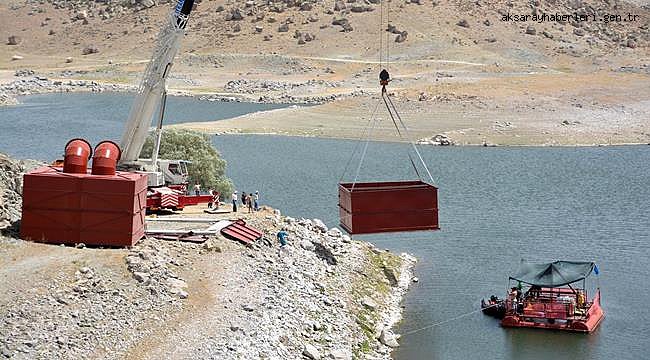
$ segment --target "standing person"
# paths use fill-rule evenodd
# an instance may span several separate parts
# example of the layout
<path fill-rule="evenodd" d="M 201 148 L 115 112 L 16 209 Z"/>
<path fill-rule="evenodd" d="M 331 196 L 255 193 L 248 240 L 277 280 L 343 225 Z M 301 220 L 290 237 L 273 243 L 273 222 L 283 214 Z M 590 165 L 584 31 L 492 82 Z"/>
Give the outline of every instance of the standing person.
<path fill-rule="evenodd" d="M 246 204 L 246 192 L 242 192 L 241 198 L 241 202 L 244 207 Z"/>
<path fill-rule="evenodd" d="M 208 209 L 212 209 L 213 205 L 213 199 L 211 199 L 209 203 L 208 201 Z M 214 191 L 213 189 L 209 189 L 208 192 L 209 195 L 213 196 L 213 191 Z"/>
<path fill-rule="evenodd" d="M 256 191 L 254 197 L 254 209 L 255 211 L 259 211 L 259 191 Z"/>
<path fill-rule="evenodd" d="M 251 192 L 247 197 L 247 204 L 249 212 L 249 213 L 253 212 L 253 195 Z"/>
<path fill-rule="evenodd" d="M 233 212 L 237 212 L 237 191 L 235 190 L 232 195 L 232 204 Z"/>
<path fill-rule="evenodd" d="M 212 195 L 212 202 L 214 205 L 214 209 L 219 209 L 220 198 L 220 194 L 218 191 L 214 190 L 213 189 L 211 193 Z"/>
<path fill-rule="evenodd" d="M 194 189 L 195 195 L 198 196 L 200 195 L 200 189 L 201 187 L 198 181 L 196 183 L 195 181 Z"/>
<path fill-rule="evenodd" d="M 282 253 L 286 251 L 287 242 L 288 234 L 286 231 L 286 228 L 282 228 L 277 234 L 277 238 L 279 242 L 280 245 L 278 253 L 279 256 L 282 256 Z"/>

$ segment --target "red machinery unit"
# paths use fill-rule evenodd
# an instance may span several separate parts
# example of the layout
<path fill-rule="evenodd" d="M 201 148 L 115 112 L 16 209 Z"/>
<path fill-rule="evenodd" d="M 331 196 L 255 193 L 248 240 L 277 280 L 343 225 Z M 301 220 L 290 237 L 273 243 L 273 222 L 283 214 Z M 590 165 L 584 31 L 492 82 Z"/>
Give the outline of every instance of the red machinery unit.
<path fill-rule="evenodd" d="M 60 244 L 72 244 L 79 243 L 109 246 L 132 246 L 144 235 L 147 186 L 147 179 L 146 175 L 136 173 L 118 172 L 113 175 L 94 175 L 86 173 L 64 173 L 60 168 L 42 167 L 24 175 L 23 198 L 23 208 L 21 224 L 21 237 L 26 240 Z"/>
<path fill-rule="evenodd" d="M 439 230 L 438 217 L 437 187 L 418 180 L 416 181 L 381 182 L 355 183 L 339 183 L 339 209 L 341 226 L 351 234 L 421 230 Z"/>
<path fill-rule="evenodd" d="M 213 200 L 212 195 L 185 195 L 185 191 L 172 185 L 168 187 L 162 187 L 150 188 L 147 197 L 147 211 L 157 211 L 165 209 L 172 210 L 182 210 L 187 206 L 209 203 Z"/>

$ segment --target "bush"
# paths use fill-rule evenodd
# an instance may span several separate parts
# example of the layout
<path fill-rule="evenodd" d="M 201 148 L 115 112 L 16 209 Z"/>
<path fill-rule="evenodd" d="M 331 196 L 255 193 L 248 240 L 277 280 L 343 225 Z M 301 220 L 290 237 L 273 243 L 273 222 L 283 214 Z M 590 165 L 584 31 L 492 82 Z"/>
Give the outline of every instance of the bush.
<path fill-rule="evenodd" d="M 209 136 L 205 134 L 190 130 L 182 129 L 163 129 L 159 155 L 159 159 L 184 160 L 192 161 L 188 166 L 190 186 L 198 181 L 204 189 L 214 189 L 218 191 L 222 194 L 230 194 L 234 188 L 231 180 L 225 176 L 226 161 L 222 159 L 219 153 L 212 144 Z M 151 158 L 154 144 L 154 136 L 152 133 L 147 139 L 141 153 L 141 158 Z"/>

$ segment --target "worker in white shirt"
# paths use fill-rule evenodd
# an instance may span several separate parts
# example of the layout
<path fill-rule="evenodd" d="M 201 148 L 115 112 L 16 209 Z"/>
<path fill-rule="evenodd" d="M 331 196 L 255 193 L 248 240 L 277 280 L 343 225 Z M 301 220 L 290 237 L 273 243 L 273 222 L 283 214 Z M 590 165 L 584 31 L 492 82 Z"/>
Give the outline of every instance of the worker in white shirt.
<path fill-rule="evenodd" d="M 232 204 L 233 212 L 237 212 L 237 191 L 235 190 L 232 195 Z"/>
<path fill-rule="evenodd" d="M 259 210 L 259 191 L 256 191 L 254 197 L 254 210 L 257 211 Z"/>

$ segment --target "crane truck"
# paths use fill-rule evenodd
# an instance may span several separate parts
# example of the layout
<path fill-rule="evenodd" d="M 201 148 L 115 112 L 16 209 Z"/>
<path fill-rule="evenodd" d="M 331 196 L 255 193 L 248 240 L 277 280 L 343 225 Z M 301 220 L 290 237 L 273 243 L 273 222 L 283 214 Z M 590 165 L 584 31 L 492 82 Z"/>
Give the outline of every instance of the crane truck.
<path fill-rule="evenodd" d="M 210 202 L 213 196 L 187 196 L 188 172 L 187 165 L 191 162 L 184 160 L 175 160 L 159 159 L 159 155 L 166 101 L 167 97 L 166 82 L 182 39 L 185 34 L 185 28 L 194 4 L 194 0 L 178 0 L 177 4 L 164 23 L 158 35 L 152 57 L 145 70 L 129 114 L 125 129 L 120 142 L 120 147 L 122 151 L 118 166 L 118 170 L 133 172 L 145 173 L 148 178 L 148 187 L 147 206 L 148 210 L 171 209 L 182 209 L 184 206 Z M 157 121 L 155 132 L 153 153 L 150 159 L 142 159 L 140 156 L 155 114 Z"/>

